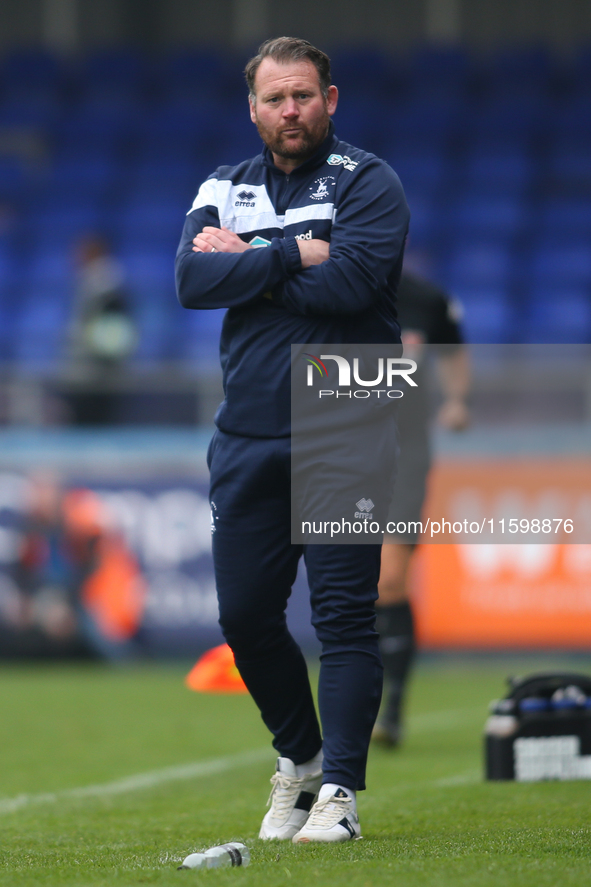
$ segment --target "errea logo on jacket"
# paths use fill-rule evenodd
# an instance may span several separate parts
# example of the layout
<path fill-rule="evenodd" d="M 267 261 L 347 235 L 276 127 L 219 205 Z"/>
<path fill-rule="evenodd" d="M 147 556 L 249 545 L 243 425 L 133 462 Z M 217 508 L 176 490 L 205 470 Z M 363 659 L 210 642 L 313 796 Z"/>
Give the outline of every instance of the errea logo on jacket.
<path fill-rule="evenodd" d="M 241 181 L 235 185 L 231 180 L 211 177 L 202 184 L 189 213 L 207 206 L 214 207 L 217 212 L 220 224 L 239 234 L 252 232 L 253 236 L 258 231 L 282 227 L 266 187 L 263 183 Z"/>
<path fill-rule="evenodd" d="M 256 195 L 254 191 L 250 190 L 241 190 L 237 195 L 238 199 L 239 200 L 235 201 L 235 206 L 251 207 L 255 207 L 255 202 Z"/>

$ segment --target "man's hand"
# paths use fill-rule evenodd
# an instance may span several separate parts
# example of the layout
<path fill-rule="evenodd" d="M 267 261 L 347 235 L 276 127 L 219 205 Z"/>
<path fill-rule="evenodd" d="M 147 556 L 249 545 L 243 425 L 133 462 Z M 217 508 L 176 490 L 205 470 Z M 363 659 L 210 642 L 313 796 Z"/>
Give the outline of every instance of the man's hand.
<path fill-rule="evenodd" d="M 252 248 L 246 243 L 236 234 L 223 227 L 219 229 L 211 226 L 206 226 L 193 240 L 192 251 L 209 253 L 214 252 L 239 253 Z"/>
<path fill-rule="evenodd" d="M 297 244 L 300 251 L 301 261 L 303 269 L 320 264 L 329 259 L 329 243 L 319 239 L 305 240 L 298 239 Z"/>
<path fill-rule="evenodd" d="M 468 392 L 470 387 L 470 368 L 468 352 L 466 346 L 459 346 L 450 353 L 442 353 L 437 363 L 441 388 L 444 395 L 444 401 L 441 407 L 437 418 L 440 425 L 449 430 L 456 431 L 461 431 L 468 427 L 470 420 L 470 415 L 467 403 Z"/>
<path fill-rule="evenodd" d="M 450 398 L 444 401 L 438 413 L 437 420 L 440 425 L 448 430 L 455 431 L 463 431 L 470 425 L 470 415 L 469 410 L 465 402 L 461 399 Z"/>

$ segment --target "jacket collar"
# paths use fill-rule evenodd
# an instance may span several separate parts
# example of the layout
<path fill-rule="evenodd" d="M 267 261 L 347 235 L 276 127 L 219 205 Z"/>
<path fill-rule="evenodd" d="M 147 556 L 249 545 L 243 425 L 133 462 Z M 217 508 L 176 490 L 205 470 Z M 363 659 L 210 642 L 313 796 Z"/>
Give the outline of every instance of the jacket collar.
<path fill-rule="evenodd" d="M 291 174 L 298 174 L 307 172 L 317 168 L 323 164 L 330 153 L 334 151 L 338 144 L 338 140 L 335 134 L 334 122 L 330 119 L 328 132 L 326 137 L 314 155 L 293 170 Z M 262 152 L 262 156 L 264 165 L 273 169 L 279 174 L 285 175 L 274 163 L 272 153 L 265 144 Z"/>

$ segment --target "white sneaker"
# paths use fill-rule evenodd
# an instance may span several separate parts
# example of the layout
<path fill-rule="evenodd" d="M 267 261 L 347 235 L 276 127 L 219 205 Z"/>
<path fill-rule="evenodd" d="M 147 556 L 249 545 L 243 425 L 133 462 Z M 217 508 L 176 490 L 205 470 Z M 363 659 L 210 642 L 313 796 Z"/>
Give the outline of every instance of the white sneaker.
<path fill-rule="evenodd" d="M 305 824 L 293 838 L 293 843 L 326 842 L 342 842 L 359 838 L 361 834 L 359 822 L 354 802 L 340 787 L 334 794 L 319 800 L 315 803 Z"/>
<path fill-rule="evenodd" d="M 270 780 L 273 787 L 268 802 L 272 806 L 264 817 L 258 837 L 265 840 L 273 839 L 290 840 L 305 824 L 322 782 L 322 770 L 320 766 L 317 772 L 300 777 L 296 776 L 296 765 L 288 758 L 279 757 L 277 761 L 277 769 Z"/>

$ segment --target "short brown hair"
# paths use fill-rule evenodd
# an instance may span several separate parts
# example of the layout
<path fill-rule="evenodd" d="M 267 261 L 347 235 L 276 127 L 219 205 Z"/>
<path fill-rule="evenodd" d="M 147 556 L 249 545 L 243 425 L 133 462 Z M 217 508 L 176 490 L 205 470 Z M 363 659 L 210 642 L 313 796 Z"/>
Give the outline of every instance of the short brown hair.
<path fill-rule="evenodd" d="M 279 63 L 283 63 L 307 60 L 314 65 L 318 73 L 319 82 L 322 93 L 326 99 L 331 82 L 330 59 L 325 53 L 315 47 L 308 41 L 303 39 L 290 37 L 280 37 L 267 40 L 260 45 L 257 55 L 250 59 L 245 68 L 245 75 L 250 95 L 254 100 L 256 96 L 254 86 L 257 71 L 264 58 L 269 57 Z"/>

